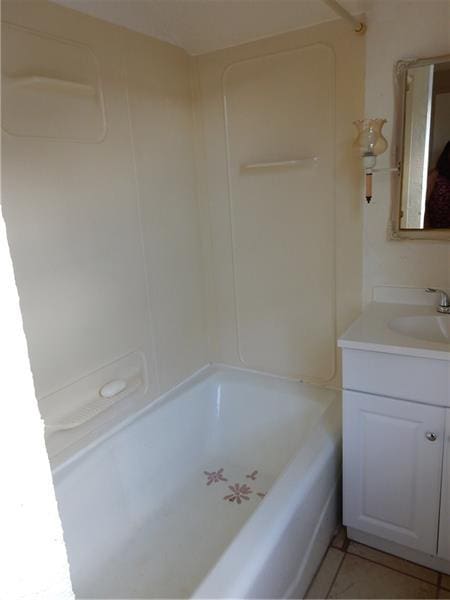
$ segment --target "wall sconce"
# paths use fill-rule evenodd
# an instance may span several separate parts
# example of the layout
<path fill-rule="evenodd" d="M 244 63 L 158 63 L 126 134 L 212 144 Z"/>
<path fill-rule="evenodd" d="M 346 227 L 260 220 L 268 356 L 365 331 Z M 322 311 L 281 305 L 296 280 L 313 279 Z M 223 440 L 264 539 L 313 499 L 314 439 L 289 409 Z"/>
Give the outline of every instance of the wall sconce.
<path fill-rule="evenodd" d="M 386 119 L 376 118 L 378 119 L 368 119 L 358 120 L 354 122 L 358 132 L 357 137 L 353 145 L 358 151 L 363 161 L 363 165 L 365 172 L 366 196 L 366 201 L 370 203 L 372 196 L 372 173 L 382 171 L 398 171 L 398 168 L 376 169 L 376 157 L 386 151 L 388 144 L 382 133 L 382 126 L 386 123 Z"/>

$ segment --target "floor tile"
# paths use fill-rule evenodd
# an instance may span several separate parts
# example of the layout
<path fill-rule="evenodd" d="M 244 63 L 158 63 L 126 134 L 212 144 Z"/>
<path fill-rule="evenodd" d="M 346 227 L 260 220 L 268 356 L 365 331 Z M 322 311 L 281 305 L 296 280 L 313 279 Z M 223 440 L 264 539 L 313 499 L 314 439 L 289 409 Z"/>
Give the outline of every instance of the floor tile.
<path fill-rule="evenodd" d="M 335 548 L 342 549 L 344 546 L 347 538 L 346 535 L 346 530 L 347 529 L 342 526 L 341 526 L 331 542 L 331 546 Z"/>
<path fill-rule="evenodd" d="M 440 589 L 438 598 L 441 599 L 450 599 L 450 590 Z"/>
<path fill-rule="evenodd" d="M 440 585 L 444 588 L 448 590 L 450 590 L 450 576 L 448 575 L 443 574 L 442 577 L 441 583 Z"/>
<path fill-rule="evenodd" d="M 431 583 L 436 584 L 438 583 L 439 574 L 434 571 L 403 559 L 380 551 L 364 545 L 351 541 L 348 547 L 347 551 L 352 554 L 368 559 L 401 572 L 424 580 Z"/>
<path fill-rule="evenodd" d="M 347 554 L 345 557 L 339 572 L 330 592 L 329 598 L 356 599 L 378 599 L 382 598 L 397 599 L 426 599 L 437 598 L 437 588 L 428 583 L 382 566 L 353 555 Z"/>
<path fill-rule="evenodd" d="M 326 598 L 332 584 L 335 576 L 344 558 L 345 554 L 339 550 L 330 547 L 320 567 L 313 580 L 305 598 L 310 599 L 321 599 Z"/>

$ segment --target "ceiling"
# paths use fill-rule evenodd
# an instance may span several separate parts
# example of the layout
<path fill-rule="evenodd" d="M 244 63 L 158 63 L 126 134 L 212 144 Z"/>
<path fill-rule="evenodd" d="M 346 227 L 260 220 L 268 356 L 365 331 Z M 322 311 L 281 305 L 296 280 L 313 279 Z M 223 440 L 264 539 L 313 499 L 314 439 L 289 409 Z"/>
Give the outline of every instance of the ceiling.
<path fill-rule="evenodd" d="M 57 3 L 126 28 L 158 38 L 184 48 L 189 54 L 196 55 L 239 44 L 291 30 L 307 27 L 322 22 L 337 19 L 335 13 L 320 0 L 53 0 Z M 362 12 L 363 0 L 340 0 L 341 5 L 354 14 Z"/>

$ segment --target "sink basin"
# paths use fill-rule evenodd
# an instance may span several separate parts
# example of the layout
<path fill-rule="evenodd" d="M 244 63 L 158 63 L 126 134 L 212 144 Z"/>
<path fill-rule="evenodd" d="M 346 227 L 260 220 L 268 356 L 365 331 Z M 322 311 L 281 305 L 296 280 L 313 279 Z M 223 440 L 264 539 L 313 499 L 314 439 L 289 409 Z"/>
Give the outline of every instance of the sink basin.
<path fill-rule="evenodd" d="M 425 316 L 403 316 L 392 319 L 388 324 L 391 329 L 399 333 L 422 340 L 443 343 L 450 343 L 450 315 L 433 315 Z"/>

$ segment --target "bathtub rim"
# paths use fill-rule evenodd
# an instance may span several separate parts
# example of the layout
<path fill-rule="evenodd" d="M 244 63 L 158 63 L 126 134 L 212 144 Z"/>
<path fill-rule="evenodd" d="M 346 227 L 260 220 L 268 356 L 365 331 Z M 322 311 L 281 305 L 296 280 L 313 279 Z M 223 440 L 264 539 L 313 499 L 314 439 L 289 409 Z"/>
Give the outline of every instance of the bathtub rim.
<path fill-rule="evenodd" d="M 333 391 L 340 393 L 341 389 L 331 386 L 308 383 L 302 380 L 261 371 L 228 365 L 224 363 L 212 363 L 206 364 L 179 383 L 153 400 L 150 400 L 136 410 L 132 410 L 128 415 L 120 419 L 115 423 L 106 422 L 73 444 L 66 447 L 49 459 L 53 478 L 56 479 L 62 475 L 64 471 L 87 454 L 130 425 L 146 414 L 161 407 L 178 395 L 211 377 L 221 372 L 236 372 L 265 377 L 269 379 L 300 384 L 317 389 Z"/>

